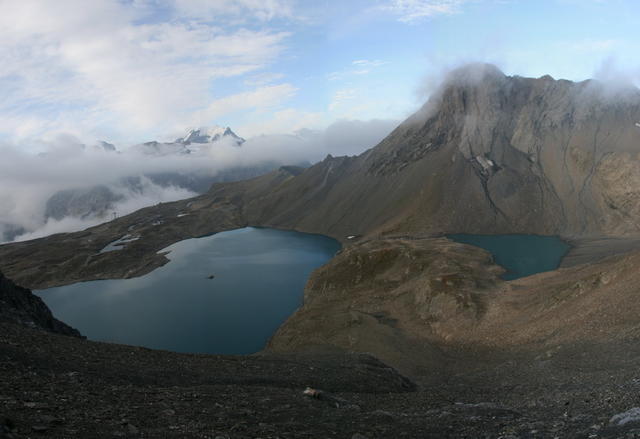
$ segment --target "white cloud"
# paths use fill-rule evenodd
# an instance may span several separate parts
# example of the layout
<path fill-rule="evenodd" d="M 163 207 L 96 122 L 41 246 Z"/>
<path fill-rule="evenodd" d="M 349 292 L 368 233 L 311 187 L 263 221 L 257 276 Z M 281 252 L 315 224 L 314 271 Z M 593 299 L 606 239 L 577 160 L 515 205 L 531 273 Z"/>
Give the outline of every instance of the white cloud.
<path fill-rule="evenodd" d="M 141 208 L 163 202 L 170 202 L 195 196 L 196 194 L 186 189 L 172 186 L 162 187 L 144 177 L 140 179 L 141 186 L 135 190 L 117 185 L 109 185 L 110 190 L 123 197 L 121 201 L 117 202 L 112 206 L 114 212 L 121 216 L 135 211 Z M 83 218 L 68 216 L 60 219 L 48 218 L 42 224 L 35 222 L 35 230 L 28 231 L 15 237 L 14 241 L 22 241 L 39 238 L 53 234 L 81 230 L 108 221 L 110 217 L 101 217 L 96 215 Z M 2 232 L 2 224 L 0 220 L 0 232 Z M 0 243 L 2 240 L 2 233 L 0 233 Z"/>
<path fill-rule="evenodd" d="M 264 86 L 251 91 L 232 95 L 218 99 L 209 104 L 207 108 L 197 113 L 196 120 L 196 125 L 206 125 L 208 121 L 215 120 L 222 115 L 246 109 L 255 109 L 264 110 L 279 105 L 281 102 L 294 95 L 297 89 L 290 84 L 285 83 L 283 84 Z"/>
<path fill-rule="evenodd" d="M 399 21 L 407 23 L 413 23 L 428 18 L 440 15 L 449 15 L 459 13 L 463 5 L 474 0 L 390 0 L 388 3 L 382 6 L 383 10 L 397 15 Z"/>
<path fill-rule="evenodd" d="M 327 79 L 331 81 L 342 80 L 347 78 L 353 75 L 364 75 L 368 74 L 373 70 L 381 66 L 388 64 L 388 62 L 379 60 L 372 60 L 360 59 L 352 61 L 351 65 L 352 67 L 339 71 L 332 72 L 327 75 Z"/>
<path fill-rule="evenodd" d="M 284 78 L 284 74 L 280 73 L 270 72 L 262 72 L 251 76 L 244 81 L 244 84 L 248 86 L 262 86 L 269 85 Z"/>
<path fill-rule="evenodd" d="M 249 14 L 259 20 L 266 21 L 278 18 L 294 18 L 292 1 L 288 0 L 177 0 L 168 0 L 167 3 L 172 4 L 181 14 L 192 18 L 207 19 L 213 19 L 221 16 L 238 18 Z"/>
<path fill-rule="evenodd" d="M 336 111 L 343 107 L 346 102 L 351 101 L 355 99 L 357 94 L 357 90 L 351 88 L 349 89 L 344 89 L 338 90 L 333 94 L 331 102 L 329 105 L 329 111 Z"/>
<path fill-rule="evenodd" d="M 601 82 L 604 86 L 604 90 L 607 95 L 614 96 L 618 99 L 622 97 L 621 95 L 628 94 L 630 87 L 637 87 L 640 82 L 640 69 L 637 67 L 624 66 L 620 64 L 615 56 L 608 56 L 602 60 L 593 73 L 593 77 Z"/>
<path fill-rule="evenodd" d="M 356 60 L 352 61 L 352 64 L 356 66 L 371 68 L 372 67 L 376 67 L 387 64 L 387 62 L 379 60 L 373 60 L 359 59 L 361 60 Z"/>
<path fill-rule="evenodd" d="M 323 130 L 302 130 L 298 132 L 299 137 L 308 143 L 307 149 L 314 154 L 313 158 L 317 160 L 321 159 L 328 154 L 339 156 L 347 155 L 351 156 L 359 154 L 370 148 L 375 146 L 382 140 L 398 125 L 398 121 L 392 120 L 382 120 L 378 119 L 368 120 L 339 119 Z"/>
<path fill-rule="evenodd" d="M 340 80 L 344 78 L 345 76 L 345 72 L 343 71 L 337 71 L 335 72 L 331 72 L 328 74 L 327 75 L 327 79 L 331 81 Z"/>
<path fill-rule="evenodd" d="M 590 53 L 597 52 L 608 52 L 613 50 L 619 46 L 620 42 L 614 39 L 586 39 L 581 41 L 563 42 L 559 43 L 560 49 L 563 50 L 567 50 Z"/>
<path fill-rule="evenodd" d="M 148 18 L 157 2 L 140 0 L 130 3 L 107 0 L 92 0 L 89 8 L 85 0 L 22 0 L 18 2 L 3 1 L 0 20 L 0 118 L 5 120 L 0 126 L 2 132 L 17 137 L 40 135 L 52 126 L 62 130 L 70 128 L 89 134 L 106 126 L 117 126 L 132 136 L 164 124 L 169 120 L 179 123 L 190 118 L 193 112 L 210 106 L 212 86 L 215 93 L 215 80 L 259 71 L 274 61 L 282 51 L 289 33 L 262 29 L 256 30 L 240 26 L 224 27 L 192 18 L 201 9 L 207 20 L 216 20 L 217 15 L 250 14 L 261 20 L 290 16 L 289 2 L 275 0 L 263 2 L 250 0 L 232 1 L 174 1 L 173 15 L 154 21 Z"/>
<path fill-rule="evenodd" d="M 251 122 L 238 127 L 238 131 L 248 136 L 254 136 L 266 134 L 291 133 L 306 128 L 317 128 L 323 125 L 324 117 L 323 113 L 303 111 L 292 108 L 287 108 L 277 111 L 271 114 L 266 118 L 260 118 L 258 114 L 251 118 Z"/>

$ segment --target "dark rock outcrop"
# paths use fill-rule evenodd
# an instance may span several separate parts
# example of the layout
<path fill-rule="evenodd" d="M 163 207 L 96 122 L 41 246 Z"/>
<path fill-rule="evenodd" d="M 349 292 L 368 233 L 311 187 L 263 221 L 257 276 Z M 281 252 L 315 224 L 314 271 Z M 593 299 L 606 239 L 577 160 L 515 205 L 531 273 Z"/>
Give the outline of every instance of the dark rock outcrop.
<path fill-rule="evenodd" d="M 45 218 L 52 218 L 56 220 L 61 220 L 66 217 L 72 217 L 84 219 L 92 217 L 106 217 L 113 210 L 115 203 L 123 200 L 125 196 L 114 193 L 109 187 L 103 185 L 99 185 L 94 187 L 63 190 L 56 193 L 47 200 L 45 211 Z"/>
<path fill-rule="evenodd" d="M 56 333 L 78 337 L 82 337 L 79 331 L 54 318 L 50 310 L 43 301 L 29 290 L 16 285 L 11 280 L 7 278 L 0 272 L 0 321 L 19 323 L 25 326 L 42 329 Z"/>

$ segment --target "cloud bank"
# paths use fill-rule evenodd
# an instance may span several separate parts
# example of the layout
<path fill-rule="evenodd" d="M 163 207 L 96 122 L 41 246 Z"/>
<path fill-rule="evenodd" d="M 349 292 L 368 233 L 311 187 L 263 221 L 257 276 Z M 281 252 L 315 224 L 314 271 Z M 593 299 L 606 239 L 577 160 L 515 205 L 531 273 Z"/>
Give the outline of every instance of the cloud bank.
<path fill-rule="evenodd" d="M 412 23 L 432 17 L 440 15 L 449 15 L 459 13 L 463 5 L 470 2 L 472 0 L 391 0 L 380 8 L 383 10 L 397 15 L 399 21 L 407 23 Z"/>
<path fill-rule="evenodd" d="M 90 8 L 85 0 L 22 0 L 1 2 L 0 27 L 0 83 L 2 87 L 0 106 L 0 132 L 9 133 L 15 139 L 34 137 L 53 131 L 85 136 L 117 128 L 128 135 L 144 133 L 166 124 L 167 119 L 177 127 L 210 123 L 224 101 L 225 90 L 215 88 L 214 81 L 260 71 L 281 54 L 290 33 L 251 23 L 293 16 L 288 2 L 277 0 L 262 1 L 246 0 L 187 1 L 183 0 L 135 0 L 130 2 L 91 0 Z M 289 96 L 296 88 L 281 80 L 280 83 L 255 85 L 246 92 L 251 99 L 250 104 L 258 108 Z M 244 102 L 242 93 L 233 103 Z"/>
<path fill-rule="evenodd" d="M 179 174 L 189 176 L 214 176 L 233 169 L 259 167 L 268 164 L 280 165 L 316 162 L 328 155 L 354 155 L 374 146 L 397 125 L 397 121 L 379 120 L 366 121 L 340 120 L 323 130 L 302 130 L 292 135 L 267 135 L 250 138 L 239 148 L 230 139 L 207 144 L 196 153 L 186 154 L 148 155 L 140 145 L 123 148 L 118 152 L 110 151 L 98 146 L 87 146 L 73 135 L 60 135 L 50 140 L 28 145 L 4 143 L 0 147 L 0 237 L 26 239 L 43 236 L 52 233 L 78 230 L 111 218 L 94 216 L 82 217 L 47 218 L 45 214 L 48 200 L 60 191 L 86 189 L 102 185 L 119 197 L 112 208 L 121 216 L 148 205 L 190 197 L 194 192 L 177 184 L 161 185 L 143 176 L 162 174 Z M 122 182 L 131 177 L 141 178 L 133 187 Z"/>

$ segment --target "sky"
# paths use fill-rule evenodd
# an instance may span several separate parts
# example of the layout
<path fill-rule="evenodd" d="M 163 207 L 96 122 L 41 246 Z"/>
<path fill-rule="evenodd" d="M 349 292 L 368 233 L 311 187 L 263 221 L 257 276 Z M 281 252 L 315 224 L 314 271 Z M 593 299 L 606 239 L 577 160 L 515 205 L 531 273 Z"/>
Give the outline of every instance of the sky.
<path fill-rule="evenodd" d="M 556 78 L 580 80 L 592 77 L 622 77 L 635 82 L 640 69 L 634 55 L 640 42 L 640 2 L 631 0 L 93 0 L 0 0 L 0 127 L 0 141 L 27 148 L 67 134 L 88 143 L 101 139 L 121 145 L 179 137 L 189 127 L 214 125 L 229 126 L 245 138 L 267 134 L 290 134 L 302 129 L 322 130 L 339 121 L 401 121 L 421 106 L 445 71 L 466 62 L 493 62 L 506 73 L 537 77 L 548 73 Z"/>

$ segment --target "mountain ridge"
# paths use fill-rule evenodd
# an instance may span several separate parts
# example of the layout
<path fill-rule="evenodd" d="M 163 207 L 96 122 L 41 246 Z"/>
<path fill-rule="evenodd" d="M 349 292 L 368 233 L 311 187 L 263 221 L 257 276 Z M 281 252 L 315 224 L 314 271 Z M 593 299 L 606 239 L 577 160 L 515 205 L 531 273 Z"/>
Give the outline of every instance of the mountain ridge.
<path fill-rule="evenodd" d="M 619 101 L 607 96 L 603 85 L 593 81 L 574 82 L 544 78 L 507 77 L 493 67 L 488 74 L 478 76 L 474 66 L 469 70 L 456 71 L 419 111 L 404 122 L 377 146 L 356 157 L 328 158 L 258 202 L 248 194 L 246 206 L 250 222 L 305 229 L 332 235 L 406 233 L 484 233 L 515 232 L 579 236 L 602 235 L 636 235 L 640 230 L 633 218 L 640 192 L 633 189 L 640 171 L 637 156 L 640 129 L 634 124 L 640 119 L 640 91 Z M 233 190 L 232 186 L 214 186 L 211 191 L 218 196 Z M 280 213 L 269 219 L 262 213 L 267 205 Z M 626 182 L 624 187 L 608 184 L 612 181 Z M 464 212 L 474 212 L 472 219 Z"/>
<path fill-rule="evenodd" d="M 209 127 L 189 128 L 185 137 L 176 139 L 173 143 L 181 143 L 187 145 L 191 143 L 212 143 L 220 140 L 226 137 L 234 142 L 236 146 L 239 146 L 246 141 L 244 138 L 240 137 L 228 127 L 222 127 L 215 125 L 216 126 Z"/>

